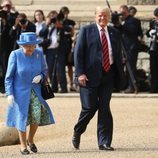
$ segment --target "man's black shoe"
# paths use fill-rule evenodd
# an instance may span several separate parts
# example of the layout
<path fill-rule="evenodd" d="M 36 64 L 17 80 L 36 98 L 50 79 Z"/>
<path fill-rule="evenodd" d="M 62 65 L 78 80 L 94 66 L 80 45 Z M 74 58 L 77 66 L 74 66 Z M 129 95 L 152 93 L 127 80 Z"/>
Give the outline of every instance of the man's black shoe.
<path fill-rule="evenodd" d="M 108 146 L 105 144 L 99 146 L 99 150 L 114 151 L 114 148 L 110 146 Z"/>
<path fill-rule="evenodd" d="M 80 144 L 80 140 L 81 134 L 79 134 L 75 132 L 74 132 L 72 140 L 72 143 L 75 149 L 79 149 Z"/>

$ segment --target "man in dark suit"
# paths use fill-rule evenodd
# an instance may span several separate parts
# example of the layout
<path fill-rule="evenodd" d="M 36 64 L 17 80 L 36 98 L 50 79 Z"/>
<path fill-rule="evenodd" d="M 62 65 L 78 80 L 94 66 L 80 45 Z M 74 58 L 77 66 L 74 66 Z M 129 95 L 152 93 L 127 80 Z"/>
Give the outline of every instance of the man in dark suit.
<path fill-rule="evenodd" d="M 129 9 L 127 5 L 121 5 L 119 9 L 120 13 L 122 14 L 121 19 L 122 20 L 120 26 L 120 30 L 122 35 L 122 39 L 124 44 L 124 46 L 126 50 L 129 63 L 131 67 L 131 69 L 135 79 L 136 79 L 137 63 L 138 54 L 140 41 L 143 36 L 140 20 L 130 15 Z M 129 75 L 127 75 L 127 86 L 125 90 L 123 91 L 126 93 L 133 93 L 135 92 L 133 84 Z"/>
<path fill-rule="evenodd" d="M 75 149 L 79 149 L 80 143 L 80 138 L 82 133 L 84 133 L 89 122 L 98 110 L 98 122 L 97 127 L 98 145 L 100 150 L 115 150 L 111 145 L 112 141 L 113 129 L 113 120 L 110 108 L 110 101 L 113 89 L 113 81 L 116 77 L 118 82 L 122 81 L 123 73 L 122 65 L 121 50 L 120 37 L 118 31 L 114 28 L 107 25 L 109 21 L 110 17 L 110 12 L 108 8 L 97 7 L 95 13 L 95 17 L 96 23 L 85 26 L 80 30 L 75 49 L 74 59 L 75 63 L 75 79 L 78 83 L 80 87 L 80 96 L 82 107 L 78 122 L 75 126 L 72 141 L 73 145 Z M 104 55 L 108 52 L 108 56 Z"/>
<path fill-rule="evenodd" d="M 151 20 L 149 24 L 149 28 L 146 33 L 147 36 L 150 40 L 150 47 L 149 51 L 150 57 L 150 93 L 158 93 L 158 9 L 157 7 L 154 11 L 154 18 L 152 19 Z"/>

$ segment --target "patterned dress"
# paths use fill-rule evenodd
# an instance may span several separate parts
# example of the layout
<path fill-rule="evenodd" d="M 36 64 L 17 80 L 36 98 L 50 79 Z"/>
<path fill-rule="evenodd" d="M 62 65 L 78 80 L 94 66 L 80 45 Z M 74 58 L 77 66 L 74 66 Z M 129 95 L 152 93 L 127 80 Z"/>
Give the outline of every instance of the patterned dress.
<path fill-rule="evenodd" d="M 48 111 L 47 110 L 42 104 L 39 100 L 37 96 L 36 95 L 36 94 L 32 88 L 31 93 L 30 102 L 28 114 L 28 118 L 27 125 L 32 124 L 37 124 L 41 126 L 51 124 L 51 123 Z"/>

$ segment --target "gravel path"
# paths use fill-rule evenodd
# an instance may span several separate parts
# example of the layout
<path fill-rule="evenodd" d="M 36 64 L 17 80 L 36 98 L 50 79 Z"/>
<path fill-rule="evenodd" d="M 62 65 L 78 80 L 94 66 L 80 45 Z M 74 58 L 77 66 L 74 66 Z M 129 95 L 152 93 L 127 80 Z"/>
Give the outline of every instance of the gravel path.
<path fill-rule="evenodd" d="M 69 98 L 69 97 L 61 98 L 63 97 L 57 97 L 48 101 L 48 102 L 53 112 L 55 118 L 56 124 L 39 128 L 35 138 L 36 144 L 38 148 L 39 152 L 36 154 L 31 154 L 25 157 L 38 158 L 102 158 L 158 158 L 158 99 L 154 97 L 155 98 L 112 98 L 111 105 L 111 109 L 113 114 L 114 124 L 114 130 L 113 141 L 112 145 L 116 150 L 112 152 L 100 151 L 98 149 L 96 135 L 96 128 L 97 114 L 91 121 L 86 131 L 81 138 L 80 150 L 76 151 L 72 148 L 71 139 L 74 125 L 77 121 L 80 110 L 80 101 L 78 97 Z M 0 158 L 7 158 L 11 157 L 15 158 L 22 157 L 19 151 L 19 145 L 12 146 L 8 146 L 0 147 Z M 0 101 L 0 122 L 5 122 L 6 102 L 6 98 L 1 96 Z"/>

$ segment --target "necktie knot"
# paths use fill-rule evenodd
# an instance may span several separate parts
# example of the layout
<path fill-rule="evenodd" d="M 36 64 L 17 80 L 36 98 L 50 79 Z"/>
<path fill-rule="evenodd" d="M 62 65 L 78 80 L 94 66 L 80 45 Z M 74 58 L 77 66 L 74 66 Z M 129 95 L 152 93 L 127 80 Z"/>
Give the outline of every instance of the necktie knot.
<path fill-rule="evenodd" d="M 105 29 L 103 28 L 102 27 L 101 32 L 105 32 Z"/>

